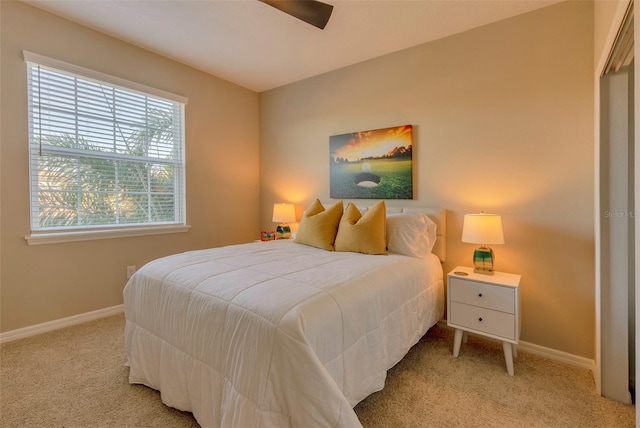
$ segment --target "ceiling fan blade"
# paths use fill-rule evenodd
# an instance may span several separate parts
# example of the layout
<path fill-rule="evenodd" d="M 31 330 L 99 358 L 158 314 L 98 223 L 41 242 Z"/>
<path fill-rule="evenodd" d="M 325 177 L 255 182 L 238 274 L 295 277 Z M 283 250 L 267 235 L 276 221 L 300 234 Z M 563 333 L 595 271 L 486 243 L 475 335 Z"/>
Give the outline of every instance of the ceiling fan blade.
<path fill-rule="evenodd" d="M 308 23 L 320 29 L 324 29 L 331 15 L 333 9 L 333 5 L 314 0 L 258 0 L 288 14 Z"/>

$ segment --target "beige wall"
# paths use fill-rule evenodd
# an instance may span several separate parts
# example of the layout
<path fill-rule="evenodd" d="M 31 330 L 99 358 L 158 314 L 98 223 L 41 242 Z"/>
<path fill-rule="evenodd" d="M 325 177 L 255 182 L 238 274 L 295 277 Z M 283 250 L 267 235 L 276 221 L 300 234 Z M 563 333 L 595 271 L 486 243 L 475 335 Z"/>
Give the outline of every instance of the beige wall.
<path fill-rule="evenodd" d="M 414 124 L 414 204 L 445 207 L 448 211 L 448 256 L 445 272 L 460 264 L 469 265 L 474 245 L 460 243 L 463 214 L 482 210 L 502 214 L 506 245 L 494 246 L 499 271 L 521 273 L 522 340 L 588 358 L 594 358 L 594 145 L 593 66 L 594 59 L 593 4 L 589 2 L 567 2 L 292 84 L 260 94 L 260 145 L 261 227 L 273 227 L 270 216 L 273 202 L 292 201 L 300 212 L 313 198 L 329 199 L 329 135 L 404 124 Z"/>
<path fill-rule="evenodd" d="M 249 241 L 255 238 L 258 230 L 259 191 L 258 94 L 18 2 L 2 2 L 1 17 L 1 192 L 2 200 L 0 244 L 1 248 L 0 329 L 6 331 L 121 304 L 127 265 L 141 265 L 160 256 L 188 250 Z M 29 224 L 26 85 L 26 70 L 22 55 L 23 49 L 188 97 L 186 112 L 187 219 L 192 228 L 186 233 L 36 246 L 28 246 L 23 237 L 30 233 Z"/>
<path fill-rule="evenodd" d="M 447 207 L 449 257 L 444 270 L 469 262 L 474 245 L 459 243 L 463 213 L 482 210 L 502 213 L 507 244 L 495 247 L 499 270 L 522 273 L 522 340 L 592 358 L 594 313 L 593 226 L 593 66 L 594 59 L 593 6 L 588 2 L 564 3 L 260 94 L 259 112 L 257 94 L 17 2 L 1 2 L 1 118 L 0 183 L 2 191 L 0 241 L 0 332 L 120 304 L 127 265 L 140 265 L 164 254 L 252 240 L 258 228 L 274 227 L 270 217 L 273 202 L 293 201 L 300 211 L 314 198 L 328 199 L 328 137 L 335 134 L 402 124 L 414 124 L 415 163 L 414 204 Z M 187 155 L 188 233 L 28 247 L 23 237 L 29 234 L 27 161 L 26 86 L 22 49 L 42 54 L 188 97 L 187 116 Z"/>

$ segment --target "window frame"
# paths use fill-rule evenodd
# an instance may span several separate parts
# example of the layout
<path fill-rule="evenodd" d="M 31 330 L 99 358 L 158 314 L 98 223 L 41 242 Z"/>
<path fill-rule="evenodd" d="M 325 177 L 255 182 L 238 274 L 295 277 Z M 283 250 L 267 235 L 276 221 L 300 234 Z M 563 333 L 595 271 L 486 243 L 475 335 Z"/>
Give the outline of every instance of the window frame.
<path fill-rule="evenodd" d="M 22 51 L 26 67 L 25 74 L 28 80 L 31 67 L 29 63 L 53 69 L 62 73 L 69 73 L 80 78 L 105 84 L 121 90 L 137 93 L 154 98 L 158 98 L 179 104 L 181 117 L 180 136 L 181 151 L 180 176 L 174 189 L 174 201 L 177 205 L 175 221 L 149 223 L 90 225 L 92 226 L 71 226 L 34 228 L 32 223 L 35 210 L 34 202 L 35 178 L 32 158 L 33 142 L 33 132 L 32 105 L 30 87 L 27 96 L 27 107 L 29 131 L 28 145 L 29 159 L 29 194 L 30 229 L 31 234 L 25 237 L 28 244 L 33 245 L 125 237 L 184 232 L 188 231 L 190 227 L 186 221 L 186 175 L 185 108 L 188 102 L 187 98 L 161 90 L 113 76 L 30 52 Z"/>

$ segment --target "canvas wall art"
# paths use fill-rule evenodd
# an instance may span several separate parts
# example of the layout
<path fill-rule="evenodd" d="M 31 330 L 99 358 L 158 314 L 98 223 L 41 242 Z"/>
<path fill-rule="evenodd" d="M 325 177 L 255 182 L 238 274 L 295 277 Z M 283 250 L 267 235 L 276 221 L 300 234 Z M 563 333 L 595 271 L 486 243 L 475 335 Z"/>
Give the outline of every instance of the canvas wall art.
<path fill-rule="evenodd" d="M 330 136 L 330 197 L 336 199 L 413 199 L 412 170 L 412 152 L 413 138 L 412 125 L 403 125 L 395 127 Z"/>

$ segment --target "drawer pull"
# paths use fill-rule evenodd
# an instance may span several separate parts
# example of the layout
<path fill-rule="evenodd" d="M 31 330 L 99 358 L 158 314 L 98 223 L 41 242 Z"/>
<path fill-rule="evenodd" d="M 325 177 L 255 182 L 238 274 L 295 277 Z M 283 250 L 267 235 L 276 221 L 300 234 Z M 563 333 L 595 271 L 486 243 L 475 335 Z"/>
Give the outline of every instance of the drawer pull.
<path fill-rule="evenodd" d="M 484 321 L 483 320 L 483 318 L 481 317 L 477 320 L 480 322 Z"/>
<path fill-rule="evenodd" d="M 484 294 L 480 293 L 479 292 L 478 297 L 483 297 L 483 295 Z"/>

